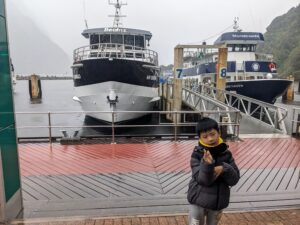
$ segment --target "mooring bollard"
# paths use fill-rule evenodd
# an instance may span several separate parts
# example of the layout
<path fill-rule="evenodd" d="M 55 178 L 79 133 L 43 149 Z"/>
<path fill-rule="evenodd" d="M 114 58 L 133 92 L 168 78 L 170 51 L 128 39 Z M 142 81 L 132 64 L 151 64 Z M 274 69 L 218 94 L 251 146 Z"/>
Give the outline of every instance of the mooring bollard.
<path fill-rule="evenodd" d="M 228 130 L 227 132 L 228 125 L 223 124 L 221 125 L 220 126 L 221 138 L 224 140 L 226 140 L 228 136 Z M 228 123 L 229 121 L 229 117 L 226 115 L 221 115 L 220 118 L 220 122 L 223 123 Z"/>
<path fill-rule="evenodd" d="M 42 95 L 42 91 L 40 77 L 38 75 L 34 74 L 30 76 L 29 83 L 29 92 L 31 101 L 35 103 L 39 103 L 41 101 Z"/>

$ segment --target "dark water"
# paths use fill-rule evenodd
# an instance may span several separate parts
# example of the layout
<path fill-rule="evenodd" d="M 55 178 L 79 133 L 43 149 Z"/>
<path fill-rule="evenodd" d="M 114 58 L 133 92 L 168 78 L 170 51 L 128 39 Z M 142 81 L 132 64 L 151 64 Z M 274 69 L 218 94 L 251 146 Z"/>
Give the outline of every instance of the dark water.
<path fill-rule="evenodd" d="M 18 80 L 15 89 L 14 97 L 17 125 L 19 127 L 18 132 L 19 137 L 49 137 L 49 128 L 20 128 L 26 126 L 48 126 L 48 117 L 47 112 L 69 112 L 74 111 L 78 113 L 66 114 L 51 114 L 51 126 L 62 126 L 51 130 L 53 136 L 62 136 L 61 130 L 67 130 L 68 134 L 71 135 L 77 130 L 79 130 L 81 135 L 93 135 L 97 136 L 100 133 L 106 135 L 111 135 L 111 128 L 81 128 L 81 126 L 99 126 L 108 125 L 85 116 L 84 113 L 80 113 L 82 110 L 79 104 L 71 99 L 74 95 L 73 80 L 42 80 L 42 102 L 39 104 L 31 104 L 28 87 L 28 81 L 22 80 Z M 285 120 L 288 132 L 291 133 L 292 108 L 296 107 L 300 108 L 300 95 L 296 91 L 295 96 L 295 101 L 288 104 L 281 103 L 281 99 L 278 98 L 277 105 L 289 110 L 288 116 Z M 134 132 L 141 135 L 162 134 L 173 134 L 174 130 L 169 127 L 159 128 L 154 126 L 150 128 L 143 127 L 139 128 L 134 128 Z M 142 118 L 133 122 L 133 124 L 158 124 L 158 117 L 154 115 L 155 116 Z M 120 128 L 116 131 L 117 134 L 132 135 L 133 128 L 130 129 Z M 21 112 L 32 112 L 36 114 L 18 114 Z M 184 132 L 190 133 L 194 131 L 189 129 Z M 296 82 L 295 86 L 295 90 L 298 90 L 298 85 Z"/>
<path fill-rule="evenodd" d="M 109 124 L 85 116 L 79 104 L 71 99 L 74 95 L 73 80 L 42 80 L 42 102 L 39 104 L 32 104 L 30 100 L 28 81 L 19 80 L 16 85 L 14 97 L 17 125 L 19 138 L 40 137 L 49 137 L 49 129 L 40 127 L 41 126 L 48 126 L 48 112 L 51 112 L 51 125 L 60 127 L 50 129 L 53 137 L 62 137 L 62 129 L 67 131 L 68 136 L 72 136 L 77 129 L 80 136 L 96 137 L 100 135 L 109 136 L 112 134 L 112 130 Z M 159 122 L 158 115 L 149 115 L 125 124 L 128 125 L 140 125 L 141 127 L 126 128 L 122 127 L 115 128 L 115 135 L 130 136 L 172 136 L 175 130 L 171 127 L 160 127 L 156 126 Z M 180 129 L 183 133 L 187 134 L 195 131 L 193 127 Z M 39 126 L 38 128 L 24 128 L 24 126 Z M 162 116 L 161 119 L 162 122 L 167 122 Z M 32 112 L 29 114 L 24 114 L 20 112 Z M 74 112 L 68 114 L 58 112 Z M 100 126 L 98 127 L 82 127 L 84 126 Z M 150 127 L 142 126 L 146 125 Z"/>
<path fill-rule="evenodd" d="M 78 111 L 82 111 L 80 105 L 71 99 L 74 95 L 73 82 L 72 80 L 41 80 L 42 92 L 42 102 L 39 104 L 31 104 L 28 85 L 28 81 L 24 80 L 18 80 L 15 88 L 14 99 L 16 115 L 17 127 L 30 126 L 48 126 L 48 117 L 47 112 Z M 84 115 L 79 113 L 75 113 L 71 115 L 53 114 L 51 117 L 52 126 L 82 126 L 84 119 Z M 49 132 L 48 128 L 22 129 L 21 127 L 18 131 L 18 137 L 49 137 Z M 54 136 L 61 135 L 60 130 L 65 130 L 65 128 L 56 128 L 52 130 Z M 17 114 L 20 112 L 33 112 L 37 114 Z M 77 128 L 69 128 L 70 132 L 74 131 Z"/>

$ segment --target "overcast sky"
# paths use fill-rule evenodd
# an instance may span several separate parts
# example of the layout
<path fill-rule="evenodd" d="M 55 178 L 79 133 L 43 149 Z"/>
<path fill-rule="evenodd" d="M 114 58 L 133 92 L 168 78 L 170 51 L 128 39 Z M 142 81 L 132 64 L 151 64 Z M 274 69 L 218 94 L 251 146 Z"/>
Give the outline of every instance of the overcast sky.
<path fill-rule="evenodd" d="M 271 22 L 276 17 L 286 13 L 289 9 L 298 5 L 300 0 L 122 0 L 129 4 L 122 7 L 122 13 L 128 16 L 122 19 L 124 27 L 148 30 L 152 32 L 153 36 L 151 43 L 151 49 L 158 52 L 160 64 L 166 65 L 173 62 L 173 49 L 177 44 L 196 43 L 200 43 L 205 40 L 208 44 L 212 44 L 219 34 L 227 28 L 232 26 L 234 17 L 239 17 L 239 23 L 243 31 L 252 31 L 265 32 L 267 27 Z M 114 7 L 109 5 L 107 0 L 13 0 L 27 17 L 31 17 L 38 26 L 71 57 L 74 49 L 88 44 L 88 42 L 81 34 L 82 30 L 85 29 L 84 19 L 87 20 L 89 28 L 104 27 L 112 26 L 114 19 L 107 16 L 114 13 Z M 233 31 L 230 27 L 227 31 Z"/>

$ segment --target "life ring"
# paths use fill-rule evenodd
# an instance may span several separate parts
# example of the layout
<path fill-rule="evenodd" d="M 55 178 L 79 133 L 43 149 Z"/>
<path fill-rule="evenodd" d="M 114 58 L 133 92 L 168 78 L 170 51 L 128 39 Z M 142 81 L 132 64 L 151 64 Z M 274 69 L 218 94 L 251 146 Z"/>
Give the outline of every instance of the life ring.
<path fill-rule="evenodd" d="M 271 62 L 271 64 L 270 62 L 268 66 L 270 70 L 272 72 L 276 70 L 276 66 L 275 63 Z"/>

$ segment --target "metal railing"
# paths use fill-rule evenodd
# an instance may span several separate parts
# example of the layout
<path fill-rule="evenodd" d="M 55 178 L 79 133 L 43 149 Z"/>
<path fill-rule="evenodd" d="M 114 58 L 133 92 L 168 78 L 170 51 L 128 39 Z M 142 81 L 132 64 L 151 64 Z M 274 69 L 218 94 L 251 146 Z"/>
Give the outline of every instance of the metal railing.
<path fill-rule="evenodd" d="M 17 124 L 16 128 L 18 132 L 23 129 L 37 129 L 40 135 L 42 135 L 41 129 L 47 129 L 47 136 L 41 138 L 47 138 L 51 144 L 54 138 L 62 138 L 61 129 L 69 129 L 100 128 L 110 128 L 110 134 L 101 134 L 97 135 L 97 138 L 106 137 L 111 137 L 111 143 L 115 143 L 118 136 L 125 136 L 116 134 L 116 130 L 120 128 L 133 128 L 137 129 L 139 128 L 143 130 L 146 128 L 170 127 L 172 132 L 158 135 L 173 137 L 176 142 L 179 136 L 196 136 L 196 129 L 197 121 L 194 121 L 194 118 L 199 116 L 201 117 L 210 115 L 214 115 L 216 117 L 220 116 L 228 112 L 222 111 L 206 111 L 93 111 L 85 112 L 81 111 L 63 112 L 16 112 Z M 85 124 L 63 124 L 61 121 L 66 121 L 65 118 L 70 118 L 72 114 L 76 117 L 87 113 L 92 114 L 101 114 L 106 113 L 111 114 L 112 119 L 112 123 L 106 124 L 87 125 Z M 147 123 L 143 124 L 137 123 L 139 124 L 129 123 L 125 124 L 115 123 L 113 119 L 116 114 L 125 114 L 123 113 L 157 114 L 158 118 L 157 122 L 151 124 Z M 232 122 L 223 122 L 218 123 L 222 128 L 230 126 L 235 127 L 234 137 L 239 137 L 239 125 L 238 121 Z M 163 116 L 167 114 L 172 114 L 176 117 L 174 118 L 181 117 L 181 123 L 176 119 L 173 121 L 168 121 Z M 26 124 L 20 125 L 20 116 L 30 116 L 30 120 L 26 119 Z M 57 125 L 57 119 L 53 118 L 58 115 L 64 116 Z M 60 129 L 60 135 L 55 135 L 54 129 Z M 185 127 L 190 127 L 187 133 L 184 129 L 181 133 L 179 129 L 183 129 Z M 27 121 L 37 120 L 39 124 L 31 122 Z"/>
<path fill-rule="evenodd" d="M 300 108 L 293 108 L 293 110 L 292 117 L 291 134 L 295 134 L 296 136 L 300 136 Z"/>
<path fill-rule="evenodd" d="M 93 59 L 97 59 L 106 58 L 111 59 L 115 58 L 119 59 L 123 59 L 139 61 L 151 63 L 158 66 L 158 55 L 155 51 L 148 49 L 143 48 L 130 45 L 119 44 L 107 43 L 102 43 L 100 44 L 95 44 L 81 47 L 74 50 L 73 56 L 74 62 L 78 62 L 84 60 Z"/>
<path fill-rule="evenodd" d="M 245 115 L 257 120 L 285 134 L 287 134 L 287 132 L 284 120 L 287 117 L 288 111 L 287 109 L 254 99 L 227 91 L 218 89 L 210 85 L 206 84 L 198 84 L 196 85 L 190 85 L 189 88 L 203 95 L 213 99 L 220 100 L 227 105 L 235 108 L 241 111 Z"/>
<path fill-rule="evenodd" d="M 233 107 L 226 105 L 218 100 L 209 98 L 194 91 L 186 88 L 182 88 L 182 99 L 184 103 L 194 110 L 202 110 L 207 111 L 212 110 L 217 112 L 221 112 L 222 110 L 222 115 L 221 115 L 224 121 L 225 119 L 230 123 L 240 123 L 241 116 L 240 115 L 240 111 Z M 228 131 L 231 135 L 235 133 L 235 127 L 229 126 L 228 127 Z"/>

